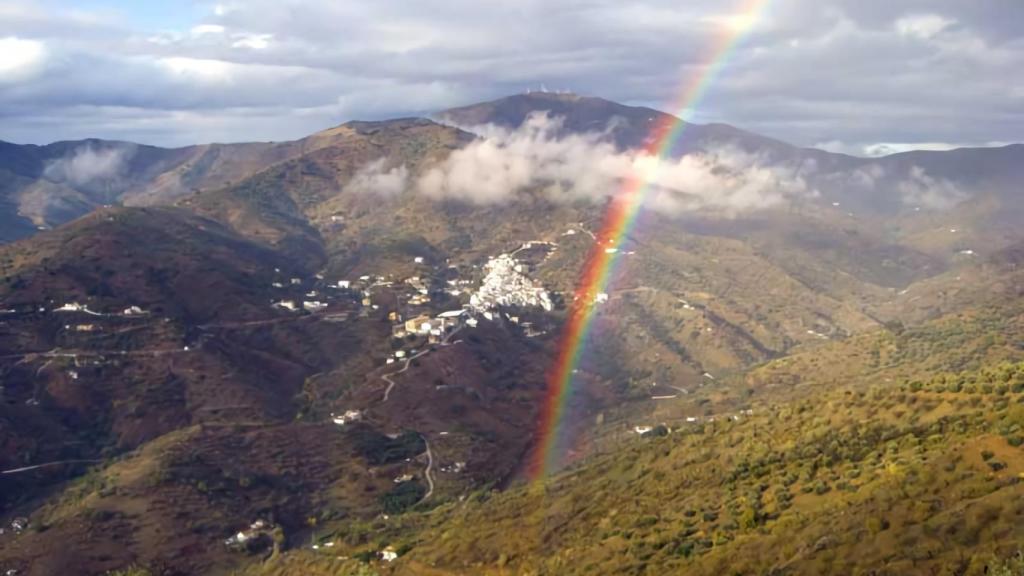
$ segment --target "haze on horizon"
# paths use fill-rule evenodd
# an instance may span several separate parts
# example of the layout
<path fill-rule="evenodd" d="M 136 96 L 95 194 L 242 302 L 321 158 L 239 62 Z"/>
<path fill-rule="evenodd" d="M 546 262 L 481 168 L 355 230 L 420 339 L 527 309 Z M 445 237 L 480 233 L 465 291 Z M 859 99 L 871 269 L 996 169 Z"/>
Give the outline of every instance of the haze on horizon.
<path fill-rule="evenodd" d="M 713 41 L 735 23 L 734 12 L 740 4 L 701 0 L 682 7 L 667 0 L 624 4 L 602 0 L 519 1 L 495 4 L 450 0 L 424 5 L 406 0 L 342 4 L 302 1 L 191 2 L 173 6 L 112 0 L 0 0 L 0 139 L 27 144 L 99 136 L 162 145 L 296 138 L 347 120 L 428 114 L 441 109 L 534 89 L 565 90 L 664 109 L 686 79 L 701 72 Z M 981 4 L 958 1 L 773 0 L 737 48 L 698 110 L 666 110 L 696 122 L 725 122 L 797 144 L 866 156 L 917 148 L 932 149 L 1016 142 L 1024 127 L 1024 27 L 1024 4 L 1014 0 L 995 0 Z"/>

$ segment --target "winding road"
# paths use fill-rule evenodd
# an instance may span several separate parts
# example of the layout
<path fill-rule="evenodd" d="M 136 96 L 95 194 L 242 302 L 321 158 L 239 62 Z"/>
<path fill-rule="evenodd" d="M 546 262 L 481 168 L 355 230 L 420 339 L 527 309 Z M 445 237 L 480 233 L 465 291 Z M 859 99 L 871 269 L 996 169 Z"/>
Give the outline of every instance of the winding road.
<path fill-rule="evenodd" d="M 425 495 L 421 498 L 420 502 L 426 501 L 433 493 L 434 489 L 434 481 L 432 475 L 433 460 L 432 451 L 428 440 L 424 434 L 419 434 L 424 441 L 428 458 L 427 466 L 424 473 L 428 486 L 428 490 Z"/>
<path fill-rule="evenodd" d="M 382 402 L 387 402 L 390 396 L 392 390 L 396 384 L 390 377 L 404 372 L 408 370 L 412 361 L 428 354 L 431 350 L 428 348 L 406 359 L 403 367 L 399 370 L 382 375 L 381 378 L 389 384 L 385 391 Z M 443 340 L 440 342 L 440 346 L 447 346 L 459 343 L 461 339 L 450 344 L 447 341 L 461 330 L 462 326 L 460 326 L 445 336 Z"/>

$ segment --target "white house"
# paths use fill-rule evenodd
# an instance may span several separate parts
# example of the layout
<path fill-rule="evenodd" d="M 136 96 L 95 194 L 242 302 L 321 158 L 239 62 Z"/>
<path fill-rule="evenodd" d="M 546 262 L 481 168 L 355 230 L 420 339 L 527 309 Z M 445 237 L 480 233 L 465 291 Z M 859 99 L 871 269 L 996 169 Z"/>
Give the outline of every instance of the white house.
<path fill-rule="evenodd" d="M 123 315 L 128 316 L 141 315 L 145 312 L 138 306 L 133 305 L 127 308 L 123 311 Z"/>
<path fill-rule="evenodd" d="M 282 301 L 276 302 L 274 306 L 285 309 L 291 311 L 296 311 L 298 308 L 293 300 L 283 300 Z"/>
<path fill-rule="evenodd" d="M 67 303 L 56 309 L 53 311 L 60 312 L 66 312 L 81 311 L 85 309 L 85 306 L 76 302 L 70 302 L 72 303 Z"/>
<path fill-rule="evenodd" d="M 420 256 L 418 256 L 414 258 L 414 263 L 418 264 L 422 264 L 424 262 L 424 258 Z"/>
<path fill-rule="evenodd" d="M 341 289 L 349 289 L 352 283 L 348 280 L 341 280 L 337 282 L 337 287 Z"/>
<path fill-rule="evenodd" d="M 362 419 L 362 412 L 357 410 L 348 410 L 342 415 L 336 415 L 332 414 L 332 421 L 339 426 L 345 425 L 346 423 L 358 421 Z"/>
<path fill-rule="evenodd" d="M 654 429 L 650 426 L 635 426 L 634 431 L 638 434 L 642 435 L 650 432 Z"/>
<path fill-rule="evenodd" d="M 303 308 L 308 311 L 315 312 L 327 308 L 328 304 L 318 301 L 308 301 L 303 303 Z"/>

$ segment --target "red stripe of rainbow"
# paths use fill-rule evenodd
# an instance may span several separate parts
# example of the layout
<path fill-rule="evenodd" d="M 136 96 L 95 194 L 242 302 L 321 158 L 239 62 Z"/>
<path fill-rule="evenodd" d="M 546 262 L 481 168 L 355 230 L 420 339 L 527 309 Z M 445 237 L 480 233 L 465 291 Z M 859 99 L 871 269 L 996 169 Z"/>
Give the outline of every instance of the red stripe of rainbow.
<path fill-rule="evenodd" d="M 584 349 L 594 315 L 594 299 L 598 293 L 606 292 L 611 273 L 615 269 L 619 254 L 617 250 L 633 228 L 648 191 L 650 179 L 660 159 L 670 153 L 686 127 L 686 123 L 670 115 L 665 115 L 664 120 L 653 128 L 644 151 L 635 164 L 633 172 L 617 195 L 612 198 L 596 240 L 587 257 L 562 334 L 556 360 L 547 376 L 548 385 L 540 416 L 538 442 L 528 469 L 531 480 L 541 478 L 553 470 L 559 457 L 557 444 L 561 435 L 565 409 L 572 391 L 573 375 Z M 710 51 L 708 62 L 685 87 L 679 99 L 669 110 L 684 112 L 697 104 L 747 32 L 760 17 L 770 0 L 743 0 L 740 7 Z"/>

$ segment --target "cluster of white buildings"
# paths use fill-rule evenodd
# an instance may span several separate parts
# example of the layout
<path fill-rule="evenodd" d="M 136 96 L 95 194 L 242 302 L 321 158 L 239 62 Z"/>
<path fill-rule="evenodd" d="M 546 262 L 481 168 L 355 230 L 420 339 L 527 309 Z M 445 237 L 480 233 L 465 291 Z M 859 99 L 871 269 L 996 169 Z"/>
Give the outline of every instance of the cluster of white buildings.
<path fill-rule="evenodd" d="M 523 266 L 508 254 L 502 254 L 490 260 L 484 267 L 486 274 L 479 289 L 470 297 L 470 307 L 479 312 L 486 312 L 501 306 L 509 306 L 540 307 L 547 311 L 552 310 L 553 306 L 549 293 L 540 285 L 525 275 Z"/>

